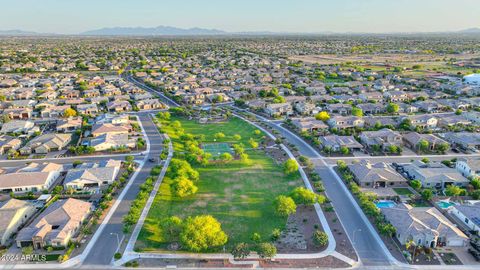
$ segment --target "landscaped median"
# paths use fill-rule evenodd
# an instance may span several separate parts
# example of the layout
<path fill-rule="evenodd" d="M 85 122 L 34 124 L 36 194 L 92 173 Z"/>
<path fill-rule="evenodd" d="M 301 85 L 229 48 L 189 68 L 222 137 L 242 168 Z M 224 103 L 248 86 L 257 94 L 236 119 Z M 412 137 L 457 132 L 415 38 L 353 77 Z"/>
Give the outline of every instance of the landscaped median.
<path fill-rule="evenodd" d="M 244 257 L 252 251 L 265 258 L 271 258 L 278 252 L 304 253 L 309 252 L 315 253 L 324 249 L 328 243 L 328 238 L 322 230 L 321 224 L 312 205 L 317 202 L 321 203 L 326 199 L 304 188 L 298 169 L 298 164 L 287 155 L 284 150 L 262 131 L 239 118 L 233 117 L 227 112 L 210 112 L 214 115 L 200 115 L 193 117 L 188 111 L 174 109 L 173 113 L 158 113 L 157 119 L 161 126 L 161 131 L 171 138 L 175 153 L 150 210 L 135 245 L 135 252 L 164 253 L 181 253 L 185 252 L 208 253 L 231 251 L 234 256 L 240 258 Z"/>

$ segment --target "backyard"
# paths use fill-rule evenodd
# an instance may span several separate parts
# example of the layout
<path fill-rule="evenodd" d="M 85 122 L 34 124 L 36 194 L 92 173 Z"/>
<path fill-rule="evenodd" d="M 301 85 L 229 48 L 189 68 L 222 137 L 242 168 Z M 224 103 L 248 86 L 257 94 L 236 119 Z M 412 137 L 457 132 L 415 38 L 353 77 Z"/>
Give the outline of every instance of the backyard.
<path fill-rule="evenodd" d="M 213 162 L 205 166 L 196 165 L 192 167 L 200 173 L 200 180 L 196 183 L 199 192 L 188 197 L 180 198 L 173 195 L 172 190 L 173 179 L 166 177 L 163 181 L 140 234 L 136 244 L 136 249 L 143 251 L 158 251 L 169 249 L 169 243 L 162 239 L 160 224 L 161 219 L 175 215 L 181 218 L 205 214 L 211 215 L 220 222 L 229 239 L 226 245 L 228 249 L 239 242 L 254 243 L 251 239 L 254 233 L 258 233 L 261 237 L 261 241 L 268 241 L 274 229 L 281 229 L 285 227 L 287 218 L 275 216 L 273 202 L 276 196 L 289 193 L 294 188 L 302 185 L 299 174 L 285 175 L 281 164 L 266 154 L 260 147 L 256 150 L 250 148 L 249 142 L 251 138 L 260 143 L 264 138 L 264 134 L 256 130 L 256 128 L 237 118 L 232 118 L 224 122 L 211 124 L 200 124 L 195 121 L 176 117 L 172 117 L 171 122 L 179 121 L 185 133 L 190 133 L 196 135 L 205 135 L 202 144 L 225 142 L 232 144 L 243 143 L 249 156 L 248 161 L 234 160 L 226 164 L 221 164 Z M 179 142 L 179 138 L 173 128 L 163 125 L 163 131 L 168 133 L 174 144 L 176 153 L 183 151 L 183 144 Z M 219 131 L 226 136 L 218 136 Z"/>

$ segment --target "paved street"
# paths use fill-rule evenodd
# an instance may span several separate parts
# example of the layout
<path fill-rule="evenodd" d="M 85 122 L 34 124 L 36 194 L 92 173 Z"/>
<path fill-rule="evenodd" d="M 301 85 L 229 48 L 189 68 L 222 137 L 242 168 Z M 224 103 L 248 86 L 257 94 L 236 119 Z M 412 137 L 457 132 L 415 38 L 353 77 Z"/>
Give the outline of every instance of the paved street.
<path fill-rule="evenodd" d="M 317 172 L 323 180 L 327 195 L 331 200 L 340 221 L 344 227 L 361 261 L 364 266 L 382 265 L 387 266 L 392 264 L 391 256 L 381 240 L 347 189 L 340 179 L 336 178 L 331 170 L 316 151 L 309 145 L 300 138 L 277 124 L 260 117 L 259 118 L 276 130 L 289 142 L 297 147 L 302 155 L 312 158 L 315 163 Z"/>
<path fill-rule="evenodd" d="M 96 241 L 90 245 L 92 245 L 91 251 L 87 254 L 83 264 L 87 266 L 100 265 L 109 265 L 118 247 L 116 233 L 121 240 L 123 237 L 123 230 L 122 217 L 129 212 L 131 202 L 135 199 L 139 191 L 139 187 L 149 175 L 150 171 L 155 164 L 148 161 L 148 157 L 158 157 L 161 152 L 162 138 L 155 125 L 148 114 L 139 114 L 141 122 L 146 133 L 151 147 L 150 152 L 147 156 L 147 160 L 132 184 L 126 192 L 125 196 L 119 204 Z"/>

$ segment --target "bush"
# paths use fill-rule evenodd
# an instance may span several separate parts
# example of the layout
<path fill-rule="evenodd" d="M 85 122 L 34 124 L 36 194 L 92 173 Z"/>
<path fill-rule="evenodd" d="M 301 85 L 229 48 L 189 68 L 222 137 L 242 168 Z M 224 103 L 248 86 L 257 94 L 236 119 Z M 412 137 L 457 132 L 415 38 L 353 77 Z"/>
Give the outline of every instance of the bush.
<path fill-rule="evenodd" d="M 258 255 L 262 258 L 269 259 L 273 258 L 277 253 L 277 250 L 275 246 L 271 243 L 262 243 L 258 245 L 257 250 Z"/>
<path fill-rule="evenodd" d="M 299 167 L 297 162 L 293 159 L 288 159 L 284 164 L 284 170 L 285 174 L 292 174 L 298 171 Z"/>
<path fill-rule="evenodd" d="M 282 195 L 278 195 L 274 201 L 275 214 L 279 216 L 286 217 L 296 212 L 296 206 L 295 202 L 292 198 Z"/>
<path fill-rule="evenodd" d="M 118 252 L 114 254 L 114 259 L 117 260 L 118 260 L 122 258 L 122 254 Z"/>
<path fill-rule="evenodd" d="M 316 230 L 313 235 L 313 241 L 315 245 L 320 246 L 322 247 L 327 245 L 328 243 L 328 237 L 326 233 L 322 231 L 318 230 Z"/>

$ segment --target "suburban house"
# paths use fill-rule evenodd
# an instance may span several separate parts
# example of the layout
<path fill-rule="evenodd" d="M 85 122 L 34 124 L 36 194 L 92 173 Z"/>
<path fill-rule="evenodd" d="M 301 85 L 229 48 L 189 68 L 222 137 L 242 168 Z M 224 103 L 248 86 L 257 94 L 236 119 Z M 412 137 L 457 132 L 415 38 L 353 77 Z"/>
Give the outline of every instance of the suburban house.
<path fill-rule="evenodd" d="M 92 166 L 86 166 L 82 165 L 80 168 L 69 170 L 66 176 L 64 182 L 65 189 L 72 188 L 76 190 L 81 190 L 87 188 L 100 188 L 106 185 L 109 185 L 114 182 L 120 170 L 121 162 L 114 160 L 109 160 L 100 164 L 96 164 Z"/>
<path fill-rule="evenodd" d="M 22 143 L 23 142 L 19 139 L 15 137 L 6 135 L 1 135 L 0 138 L 0 155 L 2 155 L 6 153 L 8 153 L 9 150 L 18 150 L 20 147 Z"/>
<path fill-rule="evenodd" d="M 34 249 L 41 249 L 46 246 L 59 247 L 66 247 L 71 239 L 76 235 L 82 225 L 83 221 L 87 218 L 91 211 L 92 205 L 91 203 L 71 198 L 64 200 L 59 200 L 53 203 L 32 222 L 28 226 L 23 228 L 18 234 L 16 238 L 17 247 L 33 246 Z"/>
<path fill-rule="evenodd" d="M 76 106 L 77 111 L 79 114 L 90 115 L 94 115 L 98 113 L 98 108 L 96 104 L 80 104 Z"/>
<path fill-rule="evenodd" d="M 404 170 L 408 176 L 412 180 L 419 180 L 424 188 L 432 188 L 443 189 L 450 185 L 462 186 L 462 187 L 466 186 L 470 181 L 463 176 L 455 169 L 447 167 L 443 164 L 434 162 L 427 163 L 417 160 L 413 162 L 403 166 Z"/>
<path fill-rule="evenodd" d="M 25 146 L 20 149 L 20 151 L 23 155 L 27 155 L 32 153 L 41 154 L 46 154 L 53 151 L 59 151 L 65 149 L 71 141 L 72 137 L 72 134 L 63 134 L 47 133 L 49 134 L 44 134 L 34 138 L 28 142 Z"/>
<path fill-rule="evenodd" d="M 97 137 L 106 134 L 127 134 L 129 133 L 131 128 L 130 125 L 119 125 L 108 123 L 97 123 L 93 125 L 91 133 L 93 137 Z"/>
<path fill-rule="evenodd" d="M 398 173 L 391 166 L 384 162 L 375 163 L 373 164 L 366 160 L 362 160 L 361 162 L 348 165 L 349 170 L 351 171 L 354 176 L 354 179 L 360 187 L 378 188 L 381 187 L 390 187 L 407 186 L 407 180 Z"/>
<path fill-rule="evenodd" d="M 65 119 L 61 119 L 57 120 L 56 128 L 57 132 L 66 133 L 75 132 L 73 131 L 80 130 L 82 126 L 82 118 L 80 117 L 73 117 L 71 118 Z"/>
<path fill-rule="evenodd" d="M 480 176 L 480 159 L 476 158 L 470 158 L 458 157 L 456 163 L 456 169 L 465 177 L 476 177 Z"/>
<path fill-rule="evenodd" d="M 462 223 L 465 226 L 469 228 L 471 232 L 477 235 L 480 235 L 480 202 L 476 201 L 469 202 L 462 204 L 456 204 L 449 208 L 448 207 L 448 212 L 452 215 L 456 217 L 458 221 Z"/>
<path fill-rule="evenodd" d="M 137 101 L 136 106 L 141 110 L 148 110 L 159 109 L 163 109 L 165 106 L 157 99 L 142 99 L 144 100 Z"/>
<path fill-rule="evenodd" d="M 13 120 L 3 124 L 0 133 L 4 134 L 9 133 L 29 133 L 29 132 L 34 130 L 35 125 L 34 122 L 30 121 L 18 120 Z"/>
<path fill-rule="evenodd" d="M 101 151 L 119 148 L 122 147 L 132 148 L 135 147 L 135 140 L 129 139 L 128 134 L 122 133 L 105 133 L 90 140 L 90 146 L 94 147 L 96 151 Z"/>
<path fill-rule="evenodd" d="M 389 146 L 396 146 L 401 147 L 402 143 L 402 135 L 396 131 L 391 130 L 387 128 L 382 129 L 377 131 L 364 131 L 360 136 L 360 140 L 367 148 L 371 148 L 376 145 L 380 147 L 384 150 L 388 149 Z"/>
<path fill-rule="evenodd" d="M 361 117 L 351 116 L 334 116 L 327 121 L 328 125 L 332 128 L 344 129 L 345 128 L 363 127 L 364 125 L 364 121 Z"/>
<path fill-rule="evenodd" d="M 29 201 L 19 200 L 12 198 L 8 200 L 0 203 L 0 246 L 6 246 L 11 237 L 15 234 L 36 211 L 36 207 L 33 203 Z"/>
<path fill-rule="evenodd" d="M 124 100 L 114 100 L 116 101 L 112 101 L 107 104 L 107 108 L 109 112 L 117 112 L 130 111 L 132 110 L 132 106 L 131 105 L 128 101 Z"/>
<path fill-rule="evenodd" d="M 328 126 L 322 121 L 316 119 L 312 117 L 307 117 L 309 118 L 298 118 L 292 119 L 292 123 L 299 131 L 304 132 L 302 131 L 307 131 L 311 132 L 315 130 L 328 130 Z"/>
<path fill-rule="evenodd" d="M 291 107 L 290 103 L 275 103 L 271 104 L 268 104 L 264 109 L 267 114 L 272 117 L 276 117 L 284 115 L 291 115 L 293 112 L 292 105 Z"/>
<path fill-rule="evenodd" d="M 321 136 L 320 135 L 319 140 L 322 146 L 322 148 L 328 148 L 335 152 L 340 151 L 341 148 L 344 147 L 348 148 L 351 151 L 357 151 L 363 149 L 363 145 L 356 141 L 354 137 L 352 136 L 343 136 L 333 135 L 329 135 L 327 136 Z"/>
<path fill-rule="evenodd" d="M 449 133 L 445 133 L 444 138 L 454 146 L 456 146 L 466 150 L 480 150 L 480 134 L 478 133 L 460 132 L 454 133 L 456 132 L 447 132 Z"/>
<path fill-rule="evenodd" d="M 6 193 L 10 192 L 17 193 L 34 192 L 38 192 L 44 190 L 48 190 L 58 178 L 61 173 L 57 171 L 53 171 L 45 172 L 39 171 L 37 172 L 25 172 L 2 174 L 0 176 L 0 192 Z"/>
<path fill-rule="evenodd" d="M 418 127 L 424 129 L 434 129 L 436 128 L 438 123 L 438 119 L 437 118 L 427 114 L 419 114 L 421 115 L 417 115 L 406 117 L 411 121 L 411 125 L 414 127 Z"/>
<path fill-rule="evenodd" d="M 428 150 L 432 151 L 436 151 L 438 147 L 438 146 L 443 145 L 441 144 L 447 145 L 447 150 L 449 146 L 448 142 L 434 135 L 430 134 L 422 134 L 415 132 L 410 132 L 408 133 L 403 135 L 403 140 L 406 146 L 410 148 L 415 151 L 419 151 L 420 149 L 420 141 L 424 141 L 428 142 Z"/>
<path fill-rule="evenodd" d="M 396 229 L 396 239 L 403 245 L 412 240 L 416 245 L 434 248 L 438 246 L 455 247 L 462 247 L 466 245 L 468 237 L 434 207 L 414 207 L 403 203 L 391 208 L 382 208 L 381 211 L 385 217 Z"/>

